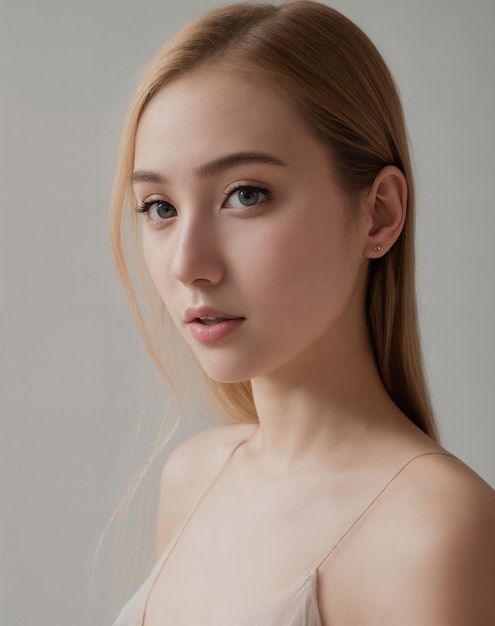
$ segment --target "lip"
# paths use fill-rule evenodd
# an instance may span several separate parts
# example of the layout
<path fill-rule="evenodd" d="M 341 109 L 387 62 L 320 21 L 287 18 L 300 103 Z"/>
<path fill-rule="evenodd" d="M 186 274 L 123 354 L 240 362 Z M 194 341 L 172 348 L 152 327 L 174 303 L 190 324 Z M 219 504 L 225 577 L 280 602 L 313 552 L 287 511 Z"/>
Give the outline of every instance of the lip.
<path fill-rule="evenodd" d="M 212 325 L 205 325 L 198 321 L 193 321 L 187 325 L 192 336 L 199 342 L 215 342 L 226 337 L 232 333 L 243 324 L 246 318 L 236 318 L 234 319 L 225 319 L 224 321 L 216 323 Z"/>
<path fill-rule="evenodd" d="M 190 323 L 198 318 L 211 317 L 219 317 L 224 318 L 230 320 L 241 320 L 245 319 L 244 317 L 237 315 L 218 310 L 210 307 L 204 306 L 195 308 L 189 307 L 185 310 L 184 317 L 185 323 Z"/>

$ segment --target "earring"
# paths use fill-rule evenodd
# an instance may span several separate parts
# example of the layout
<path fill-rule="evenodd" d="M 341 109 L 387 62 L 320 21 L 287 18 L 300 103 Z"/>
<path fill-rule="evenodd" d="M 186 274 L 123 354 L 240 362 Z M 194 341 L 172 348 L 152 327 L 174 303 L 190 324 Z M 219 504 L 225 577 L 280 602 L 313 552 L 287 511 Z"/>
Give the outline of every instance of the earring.
<path fill-rule="evenodd" d="M 373 249 L 375 250 L 373 251 L 379 252 L 381 250 L 381 246 L 377 244 L 378 245 L 375 245 Z"/>

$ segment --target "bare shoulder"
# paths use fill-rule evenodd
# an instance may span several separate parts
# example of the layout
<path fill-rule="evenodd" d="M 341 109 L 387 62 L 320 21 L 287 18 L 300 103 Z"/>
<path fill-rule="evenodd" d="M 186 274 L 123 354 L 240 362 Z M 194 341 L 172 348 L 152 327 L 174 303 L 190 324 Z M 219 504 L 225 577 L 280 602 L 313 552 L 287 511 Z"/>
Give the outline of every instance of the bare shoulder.
<path fill-rule="evenodd" d="M 379 515 L 384 523 L 384 529 L 379 538 L 380 556 L 379 576 L 371 584 L 374 601 L 381 605 L 379 612 L 386 623 L 394 616 L 401 615 L 400 623 L 442 626 L 482 626 L 495 623 L 495 491 L 480 477 L 458 458 L 440 455 L 428 455 L 416 459 L 410 464 Z"/>
<path fill-rule="evenodd" d="M 177 446 L 166 460 L 161 471 L 158 505 L 156 538 L 157 552 L 159 555 L 182 526 L 198 500 L 221 468 L 236 444 L 248 438 L 256 427 L 254 424 L 234 424 L 232 425 L 215 427 L 199 432 Z"/>
<path fill-rule="evenodd" d="M 495 492 L 490 485 L 459 459 L 453 456 L 437 455 L 431 455 L 417 458 L 411 465 L 409 473 L 404 482 L 403 498 L 406 498 L 403 511 L 406 516 L 403 521 L 405 526 L 409 523 L 414 523 L 419 532 L 415 535 L 419 542 L 431 536 L 435 538 L 437 545 L 448 547 L 450 542 L 458 540 L 462 538 L 466 541 L 478 541 L 495 535 Z"/>
<path fill-rule="evenodd" d="M 169 456 L 162 467 L 161 480 L 164 487 L 172 486 L 178 483 L 182 486 L 184 480 L 193 477 L 198 478 L 198 471 L 208 479 L 208 474 L 213 475 L 236 444 L 251 435 L 256 425 L 250 424 L 235 424 L 210 428 L 196 434 L 178 445 Z M 193 483 L 198 484 L 197 479 Z"/>

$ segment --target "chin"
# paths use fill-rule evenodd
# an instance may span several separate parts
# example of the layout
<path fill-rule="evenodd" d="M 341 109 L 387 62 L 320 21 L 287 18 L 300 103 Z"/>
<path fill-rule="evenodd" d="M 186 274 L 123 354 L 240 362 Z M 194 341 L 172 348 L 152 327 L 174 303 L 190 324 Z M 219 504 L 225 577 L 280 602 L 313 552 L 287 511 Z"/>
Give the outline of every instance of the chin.
<path fill-rule="evenodd" d="M 224 369 L 220 370 L 219 368 L 207 368 L 203 367 L 203 370 L 208 378 L 215 382 L 220 383 L 237 383 L 244 382 L 250 379 L 250 377 L 240 373 L 241 372 L 237 373 L 231 369 L 228 370 Z"/>
<path fill-rule="evenodd" d="M 208 358 L 210 359 L 200 358 L 196 353 L 196 358 L 198 359 L 200 366 L 207 377 L 216 382 L 221 383 L 237 383 L 244 382 L 259 375 L 259 369 L 253 363 L 249 364 L 246 358 L 241 360 L 237 359 L 229 359 L 225 354 L 221 355 L 217 358 Z"/>

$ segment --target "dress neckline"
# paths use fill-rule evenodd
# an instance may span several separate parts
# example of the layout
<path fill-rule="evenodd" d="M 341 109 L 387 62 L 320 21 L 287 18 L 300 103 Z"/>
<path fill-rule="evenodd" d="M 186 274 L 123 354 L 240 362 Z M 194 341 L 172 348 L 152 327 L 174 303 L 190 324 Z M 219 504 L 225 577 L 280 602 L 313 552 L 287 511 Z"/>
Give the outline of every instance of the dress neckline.
<path fill-rule="evenodd" d="M 320 626 L 321 622 L 317 599 L 317 594 L 318 566 L 314 566 L 294 579 L 290 584 L 277 592 L 265 601 L 254 611 L 247 616 L 241 619 L 235 626 L 248 626 L 251 621 L 261 614 L 267 612 L 281 601 L 286 596 L 297 591 L 302 589 L 307 586 L 312 588 L 310 594 L 314 602 L 318 615 L 319 623 L 313 626 Z M 164 549 L 161 556 L 154 566 L 155 574 L 151 579 L 143 601 L 142 611 L 140 613 L 139 626 L 144 626 L 146 608 L 153 588 L 169 556 L 173 550 L 182 533 L 182 528 L 167 545 Z"/>

